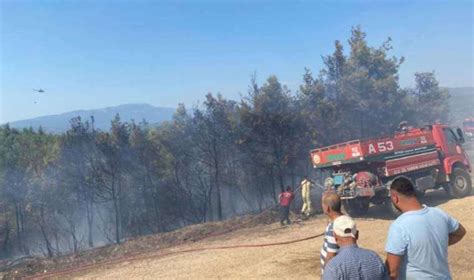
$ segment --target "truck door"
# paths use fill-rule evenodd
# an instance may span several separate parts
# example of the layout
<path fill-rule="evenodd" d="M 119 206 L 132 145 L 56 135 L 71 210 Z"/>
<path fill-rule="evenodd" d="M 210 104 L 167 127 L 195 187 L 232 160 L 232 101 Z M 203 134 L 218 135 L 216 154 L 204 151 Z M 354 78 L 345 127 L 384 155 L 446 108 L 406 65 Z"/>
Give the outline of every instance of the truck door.
<path fill-rule="evenodd" d="M 443 128 L 443 132 L 446 142 L 447 148 L 445 152 L 446 154 L 446 156 L 453 156 L 459 154 L 460 149 L 457 138 L 452 129 L 448 128 Z"/>

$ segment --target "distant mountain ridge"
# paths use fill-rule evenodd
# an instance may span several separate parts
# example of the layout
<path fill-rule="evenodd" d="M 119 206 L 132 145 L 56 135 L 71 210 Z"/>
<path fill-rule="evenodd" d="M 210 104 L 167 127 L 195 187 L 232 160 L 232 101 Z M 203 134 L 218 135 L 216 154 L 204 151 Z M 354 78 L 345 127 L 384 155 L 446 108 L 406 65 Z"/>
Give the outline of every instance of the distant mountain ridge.
<path fill-rule="evenodd" d="M 19 129 L 31 127 L 37 129 L 41 126 L 46 132 L 59 133 L 66 131 L 70 125 L 69 121 L 73 118 L 79 116 L 84 120 L 88 120 L 92 116 L 94 116 L 95 122 L 95 127 L 102 130 L 108 130 L 110 127 L 110 122 L 118 113 L 123 121 L 129 121 L 134 120 L 138 123 L 144 119 L 151 124 L 160 123 L 164 121 L 171 120 L 175 110 L 174 108 L 164 107 L 157 107 L 147 104 L 125 104 L 117 106 L 98 109 L 73 111 L 55 115 L 50 115 L 24 120 L 9 122 L 10 126 Z M 453 87 L 451 88 L 445 88 L 451 94 L 450 103 L 450 117 L 452 124 L 460 126 L 465 117 L 474 116 L 474 87 Z"/>
<path fill-rule="evenodd" d="M 121 120 L 126 121 L 134 120 L 138 122 L 145 120 L 149 123 L 160 123 L 164 121 L 171 120 L 175 109 L 167 107 L 157 107 L 147 104 L 126 104 L 122 105 L 98 109 L 73 111 L 55 115 L 48 115 L 30 119 L 11 122 L 8 124 L 12 127 L 20 129 L 32 127 L 37 130 L 40 126 L 47 132 L 58 133 L 66 131 L 70 126 L 70 121 L 72 118 L 80 116 L 84 120 L 89 120 L 92 115 L 95 121 L 95 127 L 102 130 L 109 130 L 111 120 L 119 113 Z"/>

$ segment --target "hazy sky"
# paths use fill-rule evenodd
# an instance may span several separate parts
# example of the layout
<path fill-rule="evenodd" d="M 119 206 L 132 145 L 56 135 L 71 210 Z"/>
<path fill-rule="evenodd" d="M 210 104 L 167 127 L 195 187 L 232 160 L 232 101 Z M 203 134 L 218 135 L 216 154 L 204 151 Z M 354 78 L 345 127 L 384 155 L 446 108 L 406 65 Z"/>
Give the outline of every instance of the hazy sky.
<path fill-rule="evenodd" d="M 370 45 L 380 45 L 389 35 L 393 40 L 393 55 L 406 57 L 406 61 L 401 67 L 400 80 L 403 87 L 413 85 L 413 74 L 418 71 L 435 71 L 442 86 L 474 86 L 473 19 L 473 3 L 469 1 L 321 1 L 286 2 L 282 1 L 23 1 L 0 0 L 1 49 L 0 123 L 79 109 L 89 109 L 128 103 L 148 103 L 158 106 L 176 106 L 180 101 L 189 106 L 194 104 L 208 92 L 220 92 L 226 97 L 236 99 L 247 91 L 251 74 L 256 71 L 260 83 L 270 74 L 275 74 L 294 91 L 299 86 L 305 66 L 317 73 L 321 66 L 321 55 L 332 53 L 334 40 L 338 39 L 346 43 L 352 26 L 360 24 L 367 33 Z M 33 92 L 32 88 L 43 88 L 47 91 L 42 94 Z"/>

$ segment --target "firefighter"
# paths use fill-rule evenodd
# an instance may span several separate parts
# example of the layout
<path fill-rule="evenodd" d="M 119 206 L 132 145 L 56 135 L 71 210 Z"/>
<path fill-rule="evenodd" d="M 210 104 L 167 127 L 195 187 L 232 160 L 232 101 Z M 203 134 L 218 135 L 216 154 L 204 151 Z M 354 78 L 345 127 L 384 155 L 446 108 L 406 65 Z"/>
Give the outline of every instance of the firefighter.
<path fill-rule="evenodd" d="M 407 132 L 409 128 L 408 126 L 408 122 L 406 121 L 402 121 L 401 123 L 400 121 L 399 128 L 399 132 Z"/>
<path fill-rule="evenodd" d="M 309 176 L 304 176 L 302 181 L 300 185 L 301 187 L 302 201 L 303 199 L 303 206 L 301 210 L 301 214 L 306 216 L 310 215 L 312 211 L 311 204 L 311 198 L 310 194 L 311 186 L 311 182 L 308 177 Z"/>
<path fill-rule="evenodd" d="M 289 218 L 290 205 L 294 198 L 294 194 L 291 187 L 287 186 L 286 191 L 281 192 L 279 196 L 279 203 L 280 205 L 281 217 L 280 223 L 283 227 L 285 220 L 287 224 L 291 224 L 291 222 Z"/>

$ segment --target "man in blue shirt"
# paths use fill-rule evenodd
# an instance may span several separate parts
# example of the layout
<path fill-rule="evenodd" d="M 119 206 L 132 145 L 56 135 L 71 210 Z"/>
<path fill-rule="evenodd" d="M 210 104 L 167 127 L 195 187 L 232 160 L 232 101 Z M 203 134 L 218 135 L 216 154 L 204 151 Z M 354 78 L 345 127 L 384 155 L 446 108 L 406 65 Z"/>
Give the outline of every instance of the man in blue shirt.
<path fill-rule="evenodd" d="M 395 207 L 400 210 L 403 214 L 396 219 L 390 227 L 385 248 L 387 255 L 386 263 L 388 268 L 391 279 L 451 279 L 448 262 L 448 246 L 459 242 L 464 236 L 466 231 L 462 225 L 456 220 L 443 211 L 437 208 L 428 207 L 420 203 L 415 194 L 415 190 L 413 184 L 407 178 L 401 178 L 394 181 L 391 186 L 391 200 Z"/>
<path fill-rule="evenodd" d="M 380 257 L 375 252 L 357 247 L 356 241 L 358 238 L 358 232 L 354 220 L 348 216 L 344 215 L 335 219 L 333 225 L 334 236 L 339 247 L 339 251 L 335 257 L 333 258 L 326 264 L 323 276 L 323 280 L 347 280 L 351 279 L 358 280 L 380 280 L 389 278 L 386 269 Z"/>

